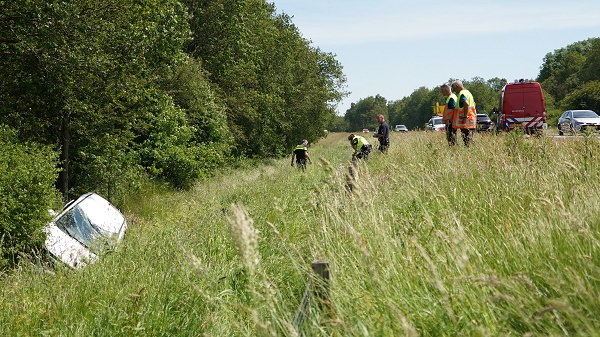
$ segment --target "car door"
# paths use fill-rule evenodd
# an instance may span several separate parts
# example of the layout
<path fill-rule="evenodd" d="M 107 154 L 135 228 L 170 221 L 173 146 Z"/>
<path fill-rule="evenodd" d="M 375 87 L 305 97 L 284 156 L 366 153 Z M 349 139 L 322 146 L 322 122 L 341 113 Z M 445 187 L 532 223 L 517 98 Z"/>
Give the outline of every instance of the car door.
<path fill-rule="evenodd" d="M 563 114 L 559 119 L 558 127 L 559 129 L 559 133 L 570 132 L 571 132 L 572 115 L 572 111 L 567 111 L 563 113 Z"/>

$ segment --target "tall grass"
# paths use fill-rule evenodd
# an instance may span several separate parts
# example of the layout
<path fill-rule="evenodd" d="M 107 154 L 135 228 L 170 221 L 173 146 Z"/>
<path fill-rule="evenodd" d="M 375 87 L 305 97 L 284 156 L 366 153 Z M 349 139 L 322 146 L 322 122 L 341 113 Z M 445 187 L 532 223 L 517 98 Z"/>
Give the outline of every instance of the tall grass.
<path fill-rule="evenodd" d="M 197 185 L 192 191 L 176 193 L 153 188 L 129 201 L 124 209 L 131 226 L 121 249 L 80 271 L 60 268 L 50 273 L 26 264 L 1 280 L 0 334 L 8 336 L 490 336 L 600 336 L 600 198 L 600 144 L 596 137 L 526 138 L 518 134 L 476 136 L 473 146 L 448 147 L 441 133 L 414 132 L 394 135 L 388 155 L 376 154 L 356 167 L 354 177 L 348 176 L 350 149 L 344 134 L 333 134 L 309 149 L 314 163 L 303 173 L 289 166 L 289 158 L 256 168 L 227 173 Z M 316 259 L 330 262 L 330 311 L 313 304 L 304 325 L 294 326 L 294 318 L 312 273 L 309 265 Z"/>

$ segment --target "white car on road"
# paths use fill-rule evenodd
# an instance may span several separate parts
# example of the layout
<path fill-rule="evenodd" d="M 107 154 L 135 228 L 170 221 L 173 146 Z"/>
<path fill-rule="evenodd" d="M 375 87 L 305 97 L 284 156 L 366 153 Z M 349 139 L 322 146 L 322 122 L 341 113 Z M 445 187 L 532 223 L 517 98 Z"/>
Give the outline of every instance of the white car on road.
<path fill-rule="evenodd" d="M 394 131 L 399 132 L 408 132 L 408 128 L 404 125 L 396 125 L 394 129 Z"/>
<path fill-rule="evenodd" d="M 567 110 L 559 117 L 557 127 L 558 125 L 558 129 L 559 135 L 563 135 L 565 133 L 569 133 L 574 134 L 578 132 L 582 132 L 587 129 L 597 132 L 600 130 L 600 117 L 594 111 L 590 110 Z"/>
<path fill-rule="evenodd" d="M 442 117 L 433 117 L 428 121 L 427 125 L 427 129 L 430 131 L 444 131 L 445 129 L 445 125 L 446 124 L 442 123 Z"/>

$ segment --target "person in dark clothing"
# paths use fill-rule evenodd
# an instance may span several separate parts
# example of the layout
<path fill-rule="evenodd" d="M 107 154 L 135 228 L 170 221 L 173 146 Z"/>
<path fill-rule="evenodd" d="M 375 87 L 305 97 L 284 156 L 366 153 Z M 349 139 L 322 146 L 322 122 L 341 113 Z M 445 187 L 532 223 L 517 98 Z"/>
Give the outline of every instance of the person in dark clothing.
<path fill-rule="evenodd" d="M 312 161 L 308 153 L 308 149 L 307 148 L 308 144 L 308 140 L 302 140 L 302 143 L 297 146 L 293 149 L 291 161 L 291 165 L 293 168 L 295 162 L 299 170 L 304 171 L 306 167 L 307 159 L 312 165 Z"/>
<path fill-rule="evenodd" d="M 387 153 L 388 148 L 390 144 L 389 135 L 389 130 L 390 132 L 389 126 L 386 122 L 384 116 L 380 113 L 377 117 L 377 118 L 379 125 L 377 132 L 378 133 L 375 133 L 374 137 L 378 138 L 380 144 L 379 149 L 382 153 Z"/>

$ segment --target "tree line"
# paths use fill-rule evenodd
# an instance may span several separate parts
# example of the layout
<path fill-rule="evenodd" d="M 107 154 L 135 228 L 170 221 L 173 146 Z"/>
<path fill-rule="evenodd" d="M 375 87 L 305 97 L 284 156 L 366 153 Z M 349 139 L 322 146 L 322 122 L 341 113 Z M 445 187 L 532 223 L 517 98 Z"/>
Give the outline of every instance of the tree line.
<path fill-rule="evenodd" d="M 579 41 L 546 54 L 536 79 L 542 86 L 547 107 L 547 120 L 550 125 L 556 125 L 558 118 L 563 111 L 571 109 L 590 109 L 600 114 L 600 38 L 591 38 L 583 41 Z M 333 131 L 341 131 L 350 132 L 359 130 L 366 127 L 372 129 L 377 126 L 375 116 L 382 113 L 390 125 L 403 124 L 410 129 L 422 129 L 433 113 L 433 108 L 436 104 L 443 105 L 445 100 L 438 87 L 431 88 L 419 87 L 410 95 L 401 99 L 388 101 L 380 95 L 370 96 L 352 104 L 343 116 L 337 116 L 329 128 Z M 478 77 L 468 80 L 462 79 L 465 86 L 474 96 L 477 104 L 478 112 L 491 114 L 494 108 L 499 109 L 499 97 L 503 86 L 507 83 L 507 79 L 496 77 L 488 80 Z M 451 82 L 456 79 L 447 79 Z"/>
<path fill-rule="evenodd" d="M 142 2 L 131 0 L 86 0 L 67 2 L 53 1 L 4 1 L 1 12 L 0 63 L 0 122 L 15 130 L 21 140 L 53 146 L 60 154 L 61 175 L 58 185 L 65 197 L 93 189 L 118 195 L 142 174 L 158 177 L 178 188 L 187 188 L 199 177 L 208 175 L 218 167 L 234 165 L 238 158 L 265 158 L 281 156 L 302 138 L 313 140 L 320 138 L 333 117 L 335 103 L 342 98 L 345 79 L 341 66 L 332 54 L 311 46 L 285 14 L 276 14 L 274 5 L 262 0 L 150 0 Z"/>
<path fill-rule="evenodd" d="M 190 188 L 198 179 L 211 176 L 216 170 L 254 161 L 287 155 L 301 139 L 318 140 L 335 115 L 335 105 L 344 95 L 345 77 L 335 55 L 320 50 L 304 38 L 286 14 L 277 14 L 274 5 L 262 0 L 154 0 L 0 1 L 0 150 L 2 154 L 0 189 L 4 203 L 0 210 L 0 266 L 14 262 L 16 253 L 40 245 L 41 229 L 48 220 L 47 209 L 89 191 L 94 191 L 115 202 L 134 192 L 147 180 L 163 182 L 180 189 Z"/>

